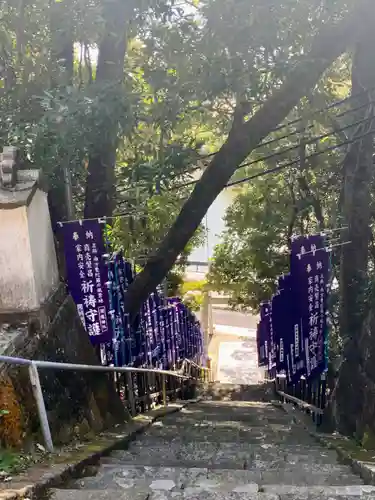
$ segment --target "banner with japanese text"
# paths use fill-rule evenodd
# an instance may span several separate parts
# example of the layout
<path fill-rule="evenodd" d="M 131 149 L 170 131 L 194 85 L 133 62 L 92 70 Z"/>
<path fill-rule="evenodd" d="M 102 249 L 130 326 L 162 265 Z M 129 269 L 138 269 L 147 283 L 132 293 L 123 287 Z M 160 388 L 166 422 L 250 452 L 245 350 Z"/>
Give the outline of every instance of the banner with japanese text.
<path fill-rule="evenodd" d="M 292 272 L 297 295 L 302 336 L 301 343 L 304 361 L 304 373 L 309 377 L 314 377 L 324 372 L 327 364 L 326 355 L 327 329 L 326 309 L 327 301 L 327 291 L 329 275 L 329 255 L 325 248 L 325 241 L 324 236 L 317 234 L 304 239 L 304 244 L 299 246 L 299 251 L 294 260 Z"/>
<path fill-rule="evenodd" d="M 108 270 L 104 261 L 105 247 L 103 237 L 103 227 L 98 220 L 86 220 L 88 221 L 66 223 L 62 227 L 68 284 L 69 290 L 76 304 L 78 313 L 83 325 L 89 336 L 92 343 L 95 345 L 112 340 L 112 329 L 108 320 L 109 304 L 108 291 L 106 285 L 108 278 Z"/>
<path fill-rule="evenodd" d="M 92 343 L 100 347 L 101 361 L 103 365 L 125 366 L 150 366 L 159 368 L 172 369 L 186 357 L 197 360 L 203 355 L 203 333 L 196 317 L 179 298 L 165 298 L 162 290 L 159 286 L 143 304 L 138 314 L 130 321 L 129 315 L 126 311 L 126 291 L 135 278 L 134 266 L 125 260 L 122 251 L 113 253 L 105 231 L 105 224 L 98 220 L 68 222 L 60 224 L 63 236 L 68 284 L 69 290 L 75 302 L 80 319 Z"/>
<path fill-rule="evenodd" d="M 312 236 L 296 236 L 292 238 L 291 245 L 290 270 L 292 294 L 295 296 L 293 301 L 295 309 L 296 319 L 294 325 L 294 332 L 288 355 L 288 380 L 294 383 L 298 382 L 303 375 L 304 377 L 307 373 L 306 369 L 305 346 L 302 327 L 302 311 L 304 307 L 303 301 L 301 295 L 301 278 L 300 274 L 301 270 L 301 255 L 306 253 L 306 249 L 309 245 L 309 241 Z"/>
<path fill-rule="evenodd" d="M 268 338 L 264 322 L 262 318 L 257 325 L 257 340 L 258 362 L 258 367 L 268 367 Z"/>
<path fill-rule="evenodd" d="M 272 308 L 270 302 L 263 302 L 260 307 L 261 327 L 260 331 L 262 344 L 264 347 L 264 353 L 267 357 L 267 364 L 269 371 L 276 367 L 276 347 L 274 343 L 273 333 L 272 318 Z"/>

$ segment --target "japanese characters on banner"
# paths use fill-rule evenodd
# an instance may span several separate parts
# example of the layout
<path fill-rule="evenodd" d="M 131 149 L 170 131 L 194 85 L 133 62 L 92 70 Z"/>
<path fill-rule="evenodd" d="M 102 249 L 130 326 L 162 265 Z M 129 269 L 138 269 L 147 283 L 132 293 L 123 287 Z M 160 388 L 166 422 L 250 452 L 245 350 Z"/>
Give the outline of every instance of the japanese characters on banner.
<path fill-rule="evenodd" d="M 324 236 L 319 234 L 293 238 L 291 246 L 290 273 L 279 278 L 277 291 L 272 298 L 270 303 L 262 304 L 260 310 L 260 321 L 257 328 L 257 338 L 259 366 L 267 367 L 271 376 L 277 373 L 286 375 L 289 383 L 297 383 L 302 377 L 313 378 L 321 375 L 327 368 L 327 291 L 330 268 L 329 259 Z"/>
<path fill-rule="evenodd" d="M 269 318 L 271 311 L 271 305 L 267 302 L 263 302 L 260 307 L 260 321 L 257 327 L 257 336 L 258 358 L 259 366 L 263 366 L 268 367 L 269 361 L 269 351 L 270 329 L 270 325 Z"/>
<path fill-rule="evenodd" d="M 93 344 L 98 344 L 112 340 L 112 331 L 108 320 L 109 308 L 109 299 L 106 287 L 108 279 L 107 269 L 104 262 L 105 249 L 102 232 L 104 227 L 97 221 L 87 221 L 83 223 L 78 221 L 63 225 L 62 229 L 63 233 L 66 269 L 70 292 L 76 304 L 79 316 Z"/>
<path fill-rule="evenodd" d="M 327 367 L 326 353 L 327 333 L 326 305 L 327 303 L 327 290 L 329 274 L 329 255 L 325 248 L 325 241 L 323 236 L 319 235 L 313 235 L 307 239 L 306 246 L 300 246 L 300 253 L 294 264 L 296 269 L 292 270 L 295 274 L 299 292 L 299 315 L 301 319 L 302 341 L 305 365 L 303 374 L 312 377 L 325 371 Z"/>
<path fill-rule="evenodd" d="M 130 322 L 129 317 L 125 312 L 126 290 L 135 278 L 135 273 L 130 263 L 125 260 L 121 252 L 109 254 L 109 241 L 105 242 L 104 225 L 98 220 L 87 220 L 62 224 L 69 290 L 76 304 L 79 315 L 92 343 L 100 346 L 102 364 L 120 366 L 128 365 L 139 366 L 151 366 L 167 369 L 174 367 L 186 357 L 201 363 L 203 352 L 203 335 L 199 322 L 179 298 L 165 298 L 160 287 L 148 298 L 134 322 Z"/>

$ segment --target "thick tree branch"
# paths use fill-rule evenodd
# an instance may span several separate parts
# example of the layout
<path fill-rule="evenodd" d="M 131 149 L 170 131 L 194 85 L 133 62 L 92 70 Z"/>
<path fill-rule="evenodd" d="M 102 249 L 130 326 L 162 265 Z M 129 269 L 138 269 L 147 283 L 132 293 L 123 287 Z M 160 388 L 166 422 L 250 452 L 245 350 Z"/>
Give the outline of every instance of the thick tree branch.
<path fill-rule="evenodd" d="M 150 259 L 129 289 L 125 301 L 127 311 L 135 315 L 148 295 L 164 278 L 197 229 L 206 212 L 238 167 L 254 149 L 289 113 L 308 92 L 312 89 L 323 73 L 357 38 L 357 34 L 363 31 L 363 25 L 368 22 L 370 27 L 373 22 L 373 3 L 369 0 L 356 1 L 355 11 L 350 14 L 340 23 L 334 26 L 328 26 L 316 36 L 310 51 L 291 72 L 286 82 L 266 101 L 261 109 L 248 121 L 231 129 L 227 140 L 205 171 L 158 250 Z"/>

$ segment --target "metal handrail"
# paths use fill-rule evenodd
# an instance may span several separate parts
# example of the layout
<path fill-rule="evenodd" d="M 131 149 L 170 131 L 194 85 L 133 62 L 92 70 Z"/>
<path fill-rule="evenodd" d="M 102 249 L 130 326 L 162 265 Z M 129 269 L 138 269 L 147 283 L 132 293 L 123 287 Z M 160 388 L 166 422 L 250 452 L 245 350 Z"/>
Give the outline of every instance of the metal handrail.
<path fill-rule="evenodd" d="M 80 364 L 56 362 L 37 360 L 30 360 L 25 358 L 11 357 L 0 355 L 0 362 L 11 364 L 31 366 L 32 364 L 39 368 L 61 369 L 75 371 L 97 371 L 121 373 L 131 372 L 136 373 L 154 373 L 160 375 L 164 374 L 165 375 L 172 376 L 183 379 L 189 379 L 190 377 L 182 375 L 181 371 L 175 371 L 151 368 L 121 367 L 94 365 Z M 210 369 L 199 365 L 195 362 L 186 358 L 185 358 L 182 364 L 187 363 L 201 370 L 210 371 Z"/>
<path fill-rule="evenodd" d="M 198 364 L 192 360 L 185 358 L 183 361 L 181 370 L 179 371 L 183 371 L 183 370 L 185 363 L 187 363 L 201 370 L 209 372 L 211 371 L 211 369 L 207 367 L 202 366 Z"/>
<path fill-rule="evenodd" d="M 111 373 L 127 373 L 127 382 L 129 386 L 129 402 L 133 413 L 135 409 L 135 401 L 132 392 L 132 384 L 131 373 L 150 373 L 162 376 L 162 388 L 163 406 L 167 405 L 166 377 L 169 376 L 184 380 L 192 379 L 191 376 L 182 375 L 180 372 L 150 368 L 121 367 L 67 363 L 36 360 L 0 355 L 0 362 L 20 366 L 28 366 L 30 380 L 34 396 L 36 401 L 41 428 L 46 448 L 50 452 L 54 452 L 54 447 L 50 428 L 38 371 L 38 368 L 77 371 L 91 371 Z M 185 359 L 183 363 L 188 362 L 202 370 L 207 370 L 209 375 L 210 370 L 206 367 L 202 367 L 191 360 Z"/>
<path fill-rule="evenodd" d="M 283 391 L 277 390 L 277 394 L 284 400 L 289 401 L 292 403 L 305 410 L 309 410 L 311 412 L 315 414 L 322 415 L 324 414 L 324 411 L 316 406 L 306 402 L 296 397 L 292 396 L 288 394 Z"/>

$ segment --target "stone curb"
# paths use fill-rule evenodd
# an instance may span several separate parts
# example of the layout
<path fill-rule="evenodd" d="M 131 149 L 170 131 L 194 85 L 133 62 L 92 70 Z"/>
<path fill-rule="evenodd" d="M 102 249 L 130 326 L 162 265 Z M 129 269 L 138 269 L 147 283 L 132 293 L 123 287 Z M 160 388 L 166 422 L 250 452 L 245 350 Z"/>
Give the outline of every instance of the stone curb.
<path fill-rule="evenodd" d="M 311 436 L 323 446 L 336 452 L 339 458 L 344 464 L 349 465 L 355 474 L 361 477 L 365 483 L 375 485 L 375 462 L 369 462 L 361 461 L 352 457 L 350 453 L 337 443 L 327 441 L 324 436 L 324 434 L 319 433 L 311 429 L 311 423 L 306 421 L 305 415 L 300 414 L 296 415 L 297 411 L 295 411 L 293 405 L 274 401 L 271 403 L 276 407 L 281 409 L 291 416 L 292 416 L 295 422 L 303 427 L 308 433 Z"/>
<path fill-rule="evenodd" d="M 51 488 L 55 488 L 71 478 L 80 475 L 86 467 L 96 465 L 101 457 L 109 455 L 112 451 L 122 448 L 134 440 L 157 420 L 171 414 L 178 412 L 190 404 L 197 403 L 201 398 L 169 404 L 166 408 L 159 408 L 137 416 L 122 427 L 101 433 L 100 438 L 93 444 L 89 443 L 71 452 L 63 452 L 54 459 L 55 455 L 50 455 L 51 461 L 33 466 L 24 472 L 16 476 L 8 483 L 0 483 L 0 500 L 14 500 L 36 498 Z"/>

